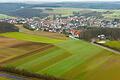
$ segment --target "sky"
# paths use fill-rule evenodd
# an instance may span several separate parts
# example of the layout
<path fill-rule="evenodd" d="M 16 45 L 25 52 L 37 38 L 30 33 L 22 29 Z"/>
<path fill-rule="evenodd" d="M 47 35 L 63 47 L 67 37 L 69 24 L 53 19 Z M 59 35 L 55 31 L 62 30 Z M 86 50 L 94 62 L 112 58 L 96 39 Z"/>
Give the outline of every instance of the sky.
<path fill-rule="evenodd" d="M 120 0 L 0 0 L 0 2 L 70 2 L 68 1 L 73 2 L 87 2 L 90 1 L 88 2 L 93 1 L 120 1 Z"/>

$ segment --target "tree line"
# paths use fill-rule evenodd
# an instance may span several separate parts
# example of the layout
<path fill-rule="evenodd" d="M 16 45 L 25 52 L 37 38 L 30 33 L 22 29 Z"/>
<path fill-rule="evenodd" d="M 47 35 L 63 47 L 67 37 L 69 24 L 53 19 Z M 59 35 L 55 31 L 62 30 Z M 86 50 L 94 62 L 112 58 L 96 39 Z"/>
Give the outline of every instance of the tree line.
<path fill-rule="evenodd" d="M 12 24 L 4 22 L 0 22 L 0 33 L 9 32 L 19 32 L 19 28 L 18 28 Z"/>
<path fill-rule="evenodd" d="M 91 39 L 99 38 L 98 37 L 98 35 L 102 35 L 102 34 L 106 36 L 106 39 L 113 40 L 120 40 L 120 28 L 101 28 L 93 27 L 89 27 L 89 28 L 82 30 L 81 34 L 80 35 L 80 39 L 85 39 L 83 40 L 91 41 Z"/>

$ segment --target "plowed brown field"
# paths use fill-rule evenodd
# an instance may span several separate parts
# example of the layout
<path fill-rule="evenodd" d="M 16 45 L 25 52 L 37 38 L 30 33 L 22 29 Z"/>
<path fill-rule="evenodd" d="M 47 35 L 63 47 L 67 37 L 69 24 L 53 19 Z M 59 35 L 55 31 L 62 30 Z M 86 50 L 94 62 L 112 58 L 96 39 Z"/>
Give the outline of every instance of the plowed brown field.
<path fill-rule="evenodd" d="M 52 47 L 53 47 L 53 45 L 42 43 L 37 43 L 24 41 L 18 40 L 12 38 L 0 37 L 0 62 L 1 64 L 7 62 L 11 61 L 12 60 L 13 60 L 26 56 L 33 54 L 37 53 L 35 52 L 40 52 Z"/>

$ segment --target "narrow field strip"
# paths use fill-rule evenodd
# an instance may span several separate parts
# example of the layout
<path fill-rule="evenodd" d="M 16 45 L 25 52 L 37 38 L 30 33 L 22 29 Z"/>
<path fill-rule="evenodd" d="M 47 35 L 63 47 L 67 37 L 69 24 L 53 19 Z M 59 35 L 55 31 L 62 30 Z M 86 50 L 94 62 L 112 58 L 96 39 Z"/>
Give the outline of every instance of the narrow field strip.
<path fill-rule="evenodd" d="M 55 45 L 70 52 L 74 54 L 78 54 L 81 53 L 81 49 L 85 48 L 88 49 L 86 48 L 91 48 L 91 50 L 95 48 L 97 50 L 103 50 L 100 48 L 89 44 L 89 43 L 82 41 L 82 42 L 79 40 L 68 40 L 70 41 L 66 41 L 62 43 L 57 44 Z M 73 45 L 73 46 L 72 47 L 72 45 Z"/>
<path fill-rule="evenodd" d="M 13 38 L 20 40 L 31 41 L 32 42 L 36 42 L 49 43 L 53 44 L 54 43 L 58 43 L 63 41 L 65 40 L 54 39 L 45 37 L 39 36 L 28 34 L 17 32 L 10 32 L 6 33 L 0 34 L 0 36 L 3 36 Z"/>
<path fill-rule="evenodd" d="M 38 43 L 28 42 L 24 42 L 24 43 L 13 45 L 12 44 L 11 48 L 16 48 L 22 50 L 31 50 L 32 48 L 32 50 L 37 48 L 42 47 L 50 44 Z"/>

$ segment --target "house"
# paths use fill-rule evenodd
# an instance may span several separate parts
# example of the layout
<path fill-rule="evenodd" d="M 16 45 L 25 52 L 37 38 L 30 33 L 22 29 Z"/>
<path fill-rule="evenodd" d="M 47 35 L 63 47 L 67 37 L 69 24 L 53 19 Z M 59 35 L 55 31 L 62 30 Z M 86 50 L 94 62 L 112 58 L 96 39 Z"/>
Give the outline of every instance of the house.
<path fill-rule="evenodd" d="M 76 30 L 72 29 L 70 30 L 69 31 L 69 32 L 73 37 L 78 38 L 79 38 L 80 34 L 80 30 Z"/>

